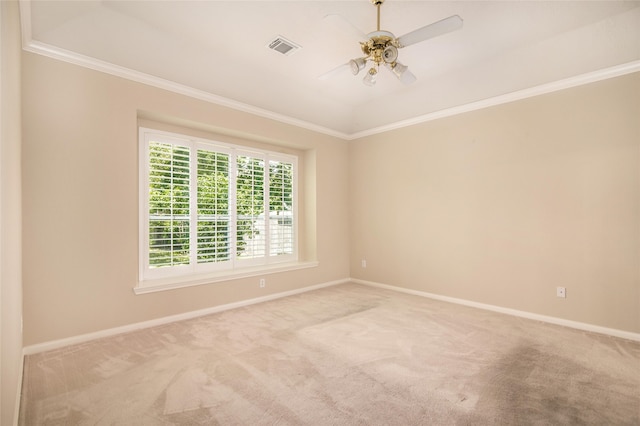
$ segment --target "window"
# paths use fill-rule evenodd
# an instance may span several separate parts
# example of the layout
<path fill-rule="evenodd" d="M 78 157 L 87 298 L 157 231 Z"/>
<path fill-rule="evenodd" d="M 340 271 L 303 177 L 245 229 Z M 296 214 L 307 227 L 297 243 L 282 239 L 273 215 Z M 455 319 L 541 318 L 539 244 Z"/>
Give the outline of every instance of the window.
<path fill-rule="evenodd" d="M 241 270 L 297 260 L 296 239 L 297 231 L 296 190 L 297 160 L 295 156 L 248 148 L 141 128 L 140 133 L 141 188 L 140 237 L 140 281 L 180 276 L 203 275 L 211 272 Z"/>

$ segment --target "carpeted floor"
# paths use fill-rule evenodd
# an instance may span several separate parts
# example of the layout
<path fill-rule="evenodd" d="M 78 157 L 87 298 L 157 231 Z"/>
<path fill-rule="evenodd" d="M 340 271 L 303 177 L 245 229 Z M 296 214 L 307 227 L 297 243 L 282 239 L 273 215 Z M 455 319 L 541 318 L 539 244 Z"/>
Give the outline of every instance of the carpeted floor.
<path fill-rule="evenodd" d="M 229 311 L 33 355 L 26 357 L 20 425 L 449 425 L 640 425 L 640 343 L 355 284 L 345 284 Z"/>

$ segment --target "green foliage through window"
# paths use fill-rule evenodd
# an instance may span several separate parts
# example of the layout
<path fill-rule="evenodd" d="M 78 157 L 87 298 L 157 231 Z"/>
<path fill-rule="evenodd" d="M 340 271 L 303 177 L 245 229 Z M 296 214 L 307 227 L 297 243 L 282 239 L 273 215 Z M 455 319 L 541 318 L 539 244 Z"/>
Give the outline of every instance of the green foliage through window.
<path fill-rule="evenodd" d="M 232 149 L 216 149 L 200 143 L 165 141 L 160 137 L 147 141 L 148 214 L 145 219 L 148 233 L 148 267 L 152 269 L 167 267 L 230 263 L 237 259 L 266 259 L 271 257 L 294 254 L 294 162 L 272 158 L 266 153 L 239 155 Z"/>
<path fill-rule="evenodd" d="M 197 197 L 198 222 L 197 235 L 197 259 L 199 263 L 207 262 L 226 261 L 230 259 L 230 246 L 231 242 L 229 238 L 230 223 L 229 206 L 229 154 L 198 150 L 197 157 L 198 164 Z"/>
<path fill-rule="evenodd" d="M 149 182 L 149 263 L 154 266 L 171 266 L 189 263 L 189 188 L 190 184 L 189 165 L 189 148 L 182 146 L 176 146 L 154 142 L 150 144 Z"/>

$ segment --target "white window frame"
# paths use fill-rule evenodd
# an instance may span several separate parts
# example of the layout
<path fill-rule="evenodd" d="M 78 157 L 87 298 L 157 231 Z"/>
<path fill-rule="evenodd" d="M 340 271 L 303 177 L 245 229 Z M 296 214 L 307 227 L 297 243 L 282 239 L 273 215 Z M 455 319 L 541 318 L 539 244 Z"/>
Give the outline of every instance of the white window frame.
<path fill-rule="evenodd" d="M 316 266 L 318 262 L 299 262 L 298 255 L 299 216 L 298 211 L 298 156 L 280 153 L 267 150 L 237 145 L 142 127 L 139 127 L 139 277 L 135 292 L 140 293 L 207 283 L 224 280 Z M 151 268 L 149 258 L 149 146 L 151 141 L 189 147 L 190 157 L 190 251 L 190 264 L 156 268 Z M 230 178 L 228 207 L 230 215 L 229 227 L 231 251 L 231 260 L 222 262 L 197 263 L 196 245 L 197 231 L 197 177 L 197 154 L 199 149 L 229 154 L 229 174 Z M 264 186 L 265 255 L 257 258 L 247 259 L 237 256 L 236 205 L 236 195 L 237 159 L 239 155 L 263 159 L 265 167 Z M 280 161 L 293 164 L 292 187 L 293 245 L 291 254 L 274 256 L 270 255 L 271 244 L 269 232 L 269 161 Z"/>

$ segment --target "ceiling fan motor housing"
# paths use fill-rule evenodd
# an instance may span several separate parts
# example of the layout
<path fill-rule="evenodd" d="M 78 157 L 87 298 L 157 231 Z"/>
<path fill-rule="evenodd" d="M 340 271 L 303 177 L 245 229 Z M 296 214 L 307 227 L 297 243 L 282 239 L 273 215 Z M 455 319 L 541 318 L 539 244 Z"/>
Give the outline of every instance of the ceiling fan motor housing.
<path fill-rule="evenodd" d="M 369 39 L 365 42 L 361 42 L 361 48 L 363 53 L 374 62 L 378 65 L 383 62 L 388 63 L 394 62 L 397 58 L 398 52 L 397 53 L 398 44 L 396 38 L 392 33 L 385 31 L 376 31 L 369 34 Z"/>
<path fill-rule="evenodd" d="M 398 38 L 392 32 L 380 30 L 380 7 L 385 0 L 369 0 L 377 9 L 377 29 L 367 35 L 368 40 L 360 43 L 364 57 L 353 59 L 347 63 L 354 75 L 366 68 L 368 60 L 373 63 L 363 81 L 367 85 L 371 86 L 375 84 L 375 76 L 380 65 L 384 65 L 388 68 L 405 84 L 409 84 L 415 81 L 416 77 L 408 70 L 406 65 L 397 62 L 399 49 L 461 28 L 463 21 L 457 14 L 412 31 Z"/>

